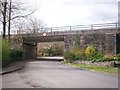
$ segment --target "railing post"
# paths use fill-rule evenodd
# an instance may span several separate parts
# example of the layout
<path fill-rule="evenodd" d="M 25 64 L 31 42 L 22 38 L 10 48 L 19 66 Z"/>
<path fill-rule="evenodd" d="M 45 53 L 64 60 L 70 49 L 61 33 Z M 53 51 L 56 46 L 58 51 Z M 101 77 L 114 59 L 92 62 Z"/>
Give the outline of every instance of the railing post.
<path fill-rule="evenodd" d="M 93 30 L 93 25 L 91 25 L 91 30 Z"/>
<path fill-rule="evenodd" d="M 70 32 L 71 30 L 71 25 L 70 27 Z"/>
<path fill-rule="evenodd" d="M 51 31 L 52 33 L 52 29 L 51 27 Z"/>
<path fill-rule="evenodd" d="M 117 29 L 118 28 L 118 24 L 116 23 L 115 22 L 116 28 Z"/>

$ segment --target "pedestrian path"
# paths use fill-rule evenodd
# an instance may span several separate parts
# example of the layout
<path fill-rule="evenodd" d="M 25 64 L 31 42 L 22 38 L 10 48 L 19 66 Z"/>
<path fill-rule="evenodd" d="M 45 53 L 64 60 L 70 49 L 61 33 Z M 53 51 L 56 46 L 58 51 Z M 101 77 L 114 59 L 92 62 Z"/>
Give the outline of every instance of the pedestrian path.
<path fill-rule="evenodd" d="M 23 68 L 25 64 L 25 61 L 15 61 L 11 63 L 7 66 L 1 69 L 3 70 L 0 72 L 0 75 L 8 74 L 9 73 L 19 70 Z"/>

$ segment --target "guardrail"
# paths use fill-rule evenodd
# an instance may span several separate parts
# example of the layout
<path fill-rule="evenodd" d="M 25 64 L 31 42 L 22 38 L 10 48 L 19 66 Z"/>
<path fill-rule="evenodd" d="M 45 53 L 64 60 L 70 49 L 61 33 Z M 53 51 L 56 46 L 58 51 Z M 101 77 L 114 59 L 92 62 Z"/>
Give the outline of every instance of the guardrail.
<path fill-rule="evenodd" d="M 109 28 L 113 28 L 117 29 L 118 27 L 118 23 L 105 23 L 101 24 L 97 24 L 85 25 L 79 25 L 69 26 L 55 27 L 41 28 L 40 28 L 39 32 L 48 32 L 61 31 L 73 31 L 78 30 L 76 31 L 83 30 L 88 30 L 101 29 Z"/>
<path fill-rule="evenodd" d="M 71 33 L 77 31 L 79 32 L 85 30 L 83 31 L 87 30 L 91 30 L 106 29 L 118 29 L 118 23 L 105 23 L 101 24 L 96 24 L 84 25 L 80 25 L 68 26 L 54 27 L 50 27 L 40 28 L 34 32 L 30 32 L 34 30 L 29 30 L 31 31 L 27 30 L 28 31 L 24 30 L 13 31 L 14 33 L 12 34 L 39 34 L 40 36 L 40 33 L 44 33 L 44 32 L 48 33 L 52 35 L 59 34 L 57 33 L 62 34 L 66 33 L 64 34 L 71 32 Z"/>

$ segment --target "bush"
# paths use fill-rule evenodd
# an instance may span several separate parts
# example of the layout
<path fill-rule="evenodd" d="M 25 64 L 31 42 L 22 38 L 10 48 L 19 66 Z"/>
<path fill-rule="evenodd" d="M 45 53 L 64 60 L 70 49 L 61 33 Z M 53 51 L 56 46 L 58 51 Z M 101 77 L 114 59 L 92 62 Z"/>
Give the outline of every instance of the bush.
<path fill-rule="evenodd" d="M 69 61 L 67 62 L 72 62 L 76 60 L 82 60 L 83 58 L 83 51 L 79 48 L 73 48 L 72 50 L 68 51 L 67 50 L 64 54 L 64 58 L 67 60 Z"/>
<path fill-rule="evenodd" d="M 104 58 L 102 53 L 98 52 L 96 52 L 96 53 L 92 58 L 92 62 L 96 61 L 97 62 L 103 61 Z"/>
<path fill-rule="evenodd" d="M 50 47 L 48 48 L 44 48 L 40 49 L 39 54 L 40 52 L 39 56 L 63 56 L 63 47 L 59 45 L 58 46 L 59 42 L 58 44 L 54 44 Z"/>
<path fill-rule="evenodd" d="M 74 52 L 70 50 L 71 51 L 67 51 L 64 53 L 64 57 L 66 60 L 66 62 L 73 62 L 75 60 L 75 56 Z"/>
<path fill-rule="evenodd" d="M 5 39 L 4 39 L 0 42 L 2 42 L 2 61 L 1 59 L 2 63 L 1 61 L 2 66 L 4 66 L 10 63 L 11 61 L 9 55 L 9 51 L 10 49 L 8 41 Z"/>
<path fill-rule="evenodd" d="M 54 56 L 63 56 L 63 47 L 58 44 L 60 43 L 56 44 L 58 43 L 54 44 L 53 44 L 52 48 L 54 52 L 53 55 Z M 51 54 L 52 54 L 52 53 L 51 52 Z"/>
<path fill-rule="evenodd" d="M 96 54 L 94 57 L 95 61 L 103 62 L 108 61 L 119 61 L 120 59 L 120 54 L 114 55 L 116 56 L 111 55 L 107 55 L 103 56 L 102 53 L 99 57 L 98 55 L 96 59 Z"/>
<path fill-rule="evenodd" d="M 22 59 L 23 51 L 21 50 L 15 49 L 11 49 L 10 52 L 10 58 L 13 60 L 17 60 Z"/>
<path fill-rule="evenodd" d="M 9 51 L 10 49 L 9 44 L 7 40 L 3 39 L 2 42 L 2 62 L 4 63 L 5 62 L 9 62 Z"/>
<path fill-rule="evenodd" d="M 92 60 L 94 56 L 95 54 L 96 56 L 97 52 L 94 46 L 90 45 L 89 44 L 85 51 L 85 54 L 88 60 Z"/>
<path fill-rule="evenodd" d="M 113 55 L 109 55 L 109 54 L 104 56 L 102 53 L 98 52 L 94 46 L 90 45 L 89 44 L 85 51 L 85 56 L 82 49 L 78 47 L 75 47 L 69 51 L 67 51 L 64 53 L 64 57 L 66 61 L 67 60 L 66 62 L 72 62 L 76 60 L 83 60 L 84 59 L 85 60 L 86 59 L 92 62 L 102 62 L 109 61 L 107 62 L 112 61 L 120 61 L 120 53 L 114 56 Z"/>
<path fill-rule="evenodd" d="M 119 53 L 113 57 L 115 61 L 120 61 L 120 53 Z"/>
<path fill-rule="evenodd" d="M 73 52 L 75 55 L 75 60 L 82 60 L 83 56 L 84 56 L 83 53 L 82 49 L 78 48 L 74 48 L 73 51 Z"/>

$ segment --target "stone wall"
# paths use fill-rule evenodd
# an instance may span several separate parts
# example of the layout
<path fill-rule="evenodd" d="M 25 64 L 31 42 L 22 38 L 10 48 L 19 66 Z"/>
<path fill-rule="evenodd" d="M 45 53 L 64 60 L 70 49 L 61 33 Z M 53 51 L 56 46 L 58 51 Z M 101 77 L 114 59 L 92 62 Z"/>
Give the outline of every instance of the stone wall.
<path fill-rule="evenodd" d="M 23 46 L 24 53 L 23 56 L 24 59 L 36 59 L 37 50 L 35 49 L 37 48 L 36 45 L 37 44 L 32 43 L 34 44 L 30 44 L 24 43 Z"/>
<path fill-rule="evenodd" d="M 114 55 L 119 52 L 120 54 L 120 43 L 117 41 L 120 41 L 119 36 L 120 38 L 120 34 L 112 33 L 99 33 L 87 34 L 83 33 L 85 34 L 79 34 L 81 35 L 76 34 L 77 38 L 78 36 L 79 40 L 80 46 L 84 51 L 88 45 L 92 45 L 99 51 L 104 54 L 110 55 Z M 70 50 L 73 46 L 74 42 L 74 37 L 75 35 L 68 35 L 70 36 L 66 35 L 64 39 L 65 39 L 64 44 L 65 42 L 65 48 L 66 50 Z M 115 39 L 118 38 L 117 40 Z M 116 49 L 117 47 L 117 51 Z"/>
<path fill-rule="evenodd" d="M 73 35 L 67 35 L 65 36 L 64 37 L 64 51 L 66 51 L 72 48 L 73 46 Z"/>
<path fill-rule="evenodd" d="M 97 50 L 103 53 L 104 53 L 105 49 L 105 34 L 101 34 L 95 33 L 97 34 L 87 34 L 81 35 L 80 40 L 80 44 L 82 48 L 87 49 L 85 48 L 89 45 L 94 45 L 92 46 L 96 47 Z"/>
<path fill-rule="evenodd" d="M 116 35 L 116 54 L 120 53 L 120 33 L 119 33 L 117 34 Z"/>
<path fill-rule="evenodd" d="M 85 50 L 87 46 L 91 44 L 95 47 L 96 47 L 96 49 L 104 54 L 108 54 L 113 55 L 117 53 L 120 53 L 120 29 L 102 29 L 98 30 L 81 30 L 80 32 L 80 30 L 76 32 L 75 30 L 74 33 L 71 31 L 69 33 L 65 34 L 65 33 L 60 35 L 60 36 L 58 34 L 58 37 L 61 37 L 63 38 L 58 40 L 64 40 L 64 51 L 72 49 L 74 44 L 74 38 L 75 36 L 78 37 L 79 41 L 79 44 L 82 49 L 83 47 L 83 50 Z M 41 38 L 39 37 L 38 36 L 36 40 L 33 36 L 33 38 L 27 41 L 22 40 L 24 41 L 23 43 L 24 52 L 24 57 L 29 59 L 29 58 L 31 59 L 36 58 L 36 45 L 30 45 L 24 44 L 24 42 L 26 43 L 31 42 L 34 44 L 39 43 L 37 42 L 42 42 L 39 39 Z M 45 38 L 45 37 L 41 40 L 46 42 L 50 41 L 48 40 L 47 39 L 50 37 L 45 36 L 47 37 Z M 50 36 L 52 41 L 56 40 L 57 39 L 53 37 L 55 36 Z M 45 41 L 44 39 L 46 39 Z"/>
<path fill-rule="evenodd" d="M 114 67 L 114 61 L 104 62 L 96 62 L 84 61 L 76 61 L 73 63 L 80 64 L 92 65 L 97 66 L 101 66 Z"/>

